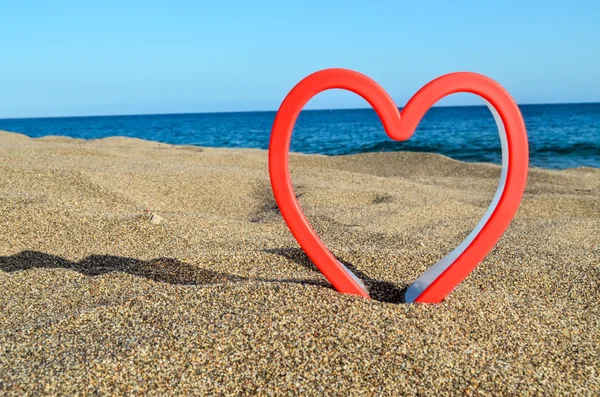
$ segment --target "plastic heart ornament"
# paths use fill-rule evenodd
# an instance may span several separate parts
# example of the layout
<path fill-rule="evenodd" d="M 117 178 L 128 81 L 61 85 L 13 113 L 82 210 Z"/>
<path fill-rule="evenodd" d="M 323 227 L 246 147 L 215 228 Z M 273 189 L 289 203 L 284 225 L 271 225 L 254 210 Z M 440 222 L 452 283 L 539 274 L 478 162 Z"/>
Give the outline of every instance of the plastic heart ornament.
<path fill-rule="evenodd" d="M 319 238 L 305 216 L 296 198 L 291 181 L 288 158 L 293 129 L 298 116 L 306 103 L 317 94 L 327 89 L 346 89 L 363 97 L 374 109 L 381 120 L 387 135 L 392 139 L 402 141 L 410 138 L 424 115 L 438 100 L 453 93 L 462 92 L 472 93 L 482 97 L 492 112 L 498 127 L 502 150 L 502 166 L 499 184 L 489 207 L 475 228 L 455 249 L 429 268 L 408 288 L 403 299 L 407 302 L 437 303 L 443 300 L 459 283 L 463 281 L 487 255 L 505 231 L 518 209 L 526 184 L 528 168 L 528 143 L 525 125 L 518 106 L 506 90 L 496 82 L 483 75 L 467 72 L 452 73 L 440 77 L 427 84 L 417 92 L 400 112 L 392 99 L 381 86 L 365 75 L 346 69 L 325 69 L 307 76 L 292 89 L 281 104 L 273 124 L 269 147 L 269 173 L 275 199 L 285 221 L 301 247 L 314 264 L 339 292 L 369 297 L 368 291 L 359 278 L 340 262 L 335 257 Z"/>

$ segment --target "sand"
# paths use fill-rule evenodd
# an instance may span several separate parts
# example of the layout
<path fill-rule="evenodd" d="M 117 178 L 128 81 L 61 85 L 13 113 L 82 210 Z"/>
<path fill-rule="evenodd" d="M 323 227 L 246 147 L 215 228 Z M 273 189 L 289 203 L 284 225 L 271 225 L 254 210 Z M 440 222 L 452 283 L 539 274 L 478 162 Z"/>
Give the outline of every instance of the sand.
<path fill-rule="evenodd" d="M 466 237 L 490 204 L 499 176 L 499 166 L 458 162 L 439 155 L 414 153 L 378 153 L 336 157 L 292 154 L 292 177 L 302 207 L 323 241 L 367 282 L 376 299 L 371 300 L 337 293 L 304 255 L 280 216 L 270 189 L 266 151 L 200 148 L 121 138 L 85 141 L 59 137 L 34 138 L 1 132 L 0 143 L 0 395 L 323 395 L 479 395 L 600 394 L 600 169 L 585 168 L 560 171 L 531 169 L 523 202 L 509 229 L 486 259 L 439 305 L 397 303 L 401 290 Z"/>

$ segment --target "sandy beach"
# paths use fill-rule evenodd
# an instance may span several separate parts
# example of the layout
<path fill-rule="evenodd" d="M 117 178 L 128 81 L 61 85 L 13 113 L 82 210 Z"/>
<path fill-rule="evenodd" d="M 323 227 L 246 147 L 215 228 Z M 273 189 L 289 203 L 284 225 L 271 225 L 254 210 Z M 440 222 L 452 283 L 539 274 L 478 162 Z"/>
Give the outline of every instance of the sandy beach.
<path fill-rule="evenodd" d="M 336 293 L 301 251 L 277 209 L 269 183 L 266 151 L 179 146 L 126 138 L 111 138 L 87 141 L 62 137 L 31 138 L 0 131 L 0 394 L 5 395 L 347 395 L 600 395 L 600 169 L 584 168 L 556 171 L 532 168 L 521 207 L 506 233 L 485 260 L 440 305 L 397 304 L 401 290 L 466 237 L 490 204 L 500 173 L 500 166 L 459 162 L 439 155 L 420 153 L 378 153 L 333 157 L 293 154 L 290 163 L 295 188 L 308 219 L 332 252 L 364 279 L 375 300 Z"/>

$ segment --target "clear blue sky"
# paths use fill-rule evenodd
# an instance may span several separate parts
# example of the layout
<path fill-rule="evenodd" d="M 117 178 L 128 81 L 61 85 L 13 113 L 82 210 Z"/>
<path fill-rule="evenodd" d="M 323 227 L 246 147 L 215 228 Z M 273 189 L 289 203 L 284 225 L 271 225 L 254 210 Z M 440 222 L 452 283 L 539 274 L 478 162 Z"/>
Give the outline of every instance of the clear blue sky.
<path fill-rule="evenodd" d="M 0 9 L 0 118 L 81 115 L 161 113 L 254 110 L 275 110 L 289 90 L 303 77 L 322 68 L 337 67 L 351 68 L 366 74 L 382 84 L 401 107 L 423 83 L 442 74 L 455 71 L 474 71 L 488 75 L 503 84 L 519 103 L 587 102 L 600 101 L 600 1 L 398 1 L 343 1 L 311 0 L 292 3 L 284 1 L 124 1 L 85 2 L 84 1 L 4 1 Z M 321 94 L 309 103 L 310 108 L 366 107 L 366 102 L 347 92 L 336 91 Z M 480 103 L 476 98 L 463 93 L 444 100 L 443 105 Z"/>

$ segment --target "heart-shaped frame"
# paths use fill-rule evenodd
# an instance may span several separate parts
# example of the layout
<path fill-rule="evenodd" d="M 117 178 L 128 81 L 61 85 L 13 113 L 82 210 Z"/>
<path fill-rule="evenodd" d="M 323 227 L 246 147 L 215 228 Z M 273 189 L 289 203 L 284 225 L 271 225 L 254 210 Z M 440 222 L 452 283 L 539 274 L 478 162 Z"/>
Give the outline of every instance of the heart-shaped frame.
<path fill-rule="evenodd" d="M 289 168 L 289 151 L 294 125 L 301 110 L 310 99 L 321 92 L 330 89 L 346 89 L 363 97 L 376 111 L 388 136 L 393 139 L 402 141 L 410 138 L 424 115 L 441 98 L 457 92 L 473 93 L 483 98 L 490 109 L 497 124 L 502 146 L 502 169 L 498 188 L 489 207 L 475 228 L 458 247 L 424 272 L 407 290 L 404 298 L 405 302 L 437 303 L 443 300 L 487 255 L 505 231 L 519 207 L 526 184 L 528 168 L 528 143 L 525 125 L 517 104 L 503 87 L 488 77 L 470 72 L 451 73 L 433 80 L 418 91 L 400 112 L 392 99 L 381 86 L 368 77 L 355 71 L 344 69 L 325 69 L 307 76 L 292 89 L 281 104 L 274 121 L 269 146 L 269 173 L 274 196 L 286 223 L 303 250 L 338 292 L 369 297 L 367 289 L 354 273 L 337 260 L 316 234 L 302 211 L 294 193 Z"/>

